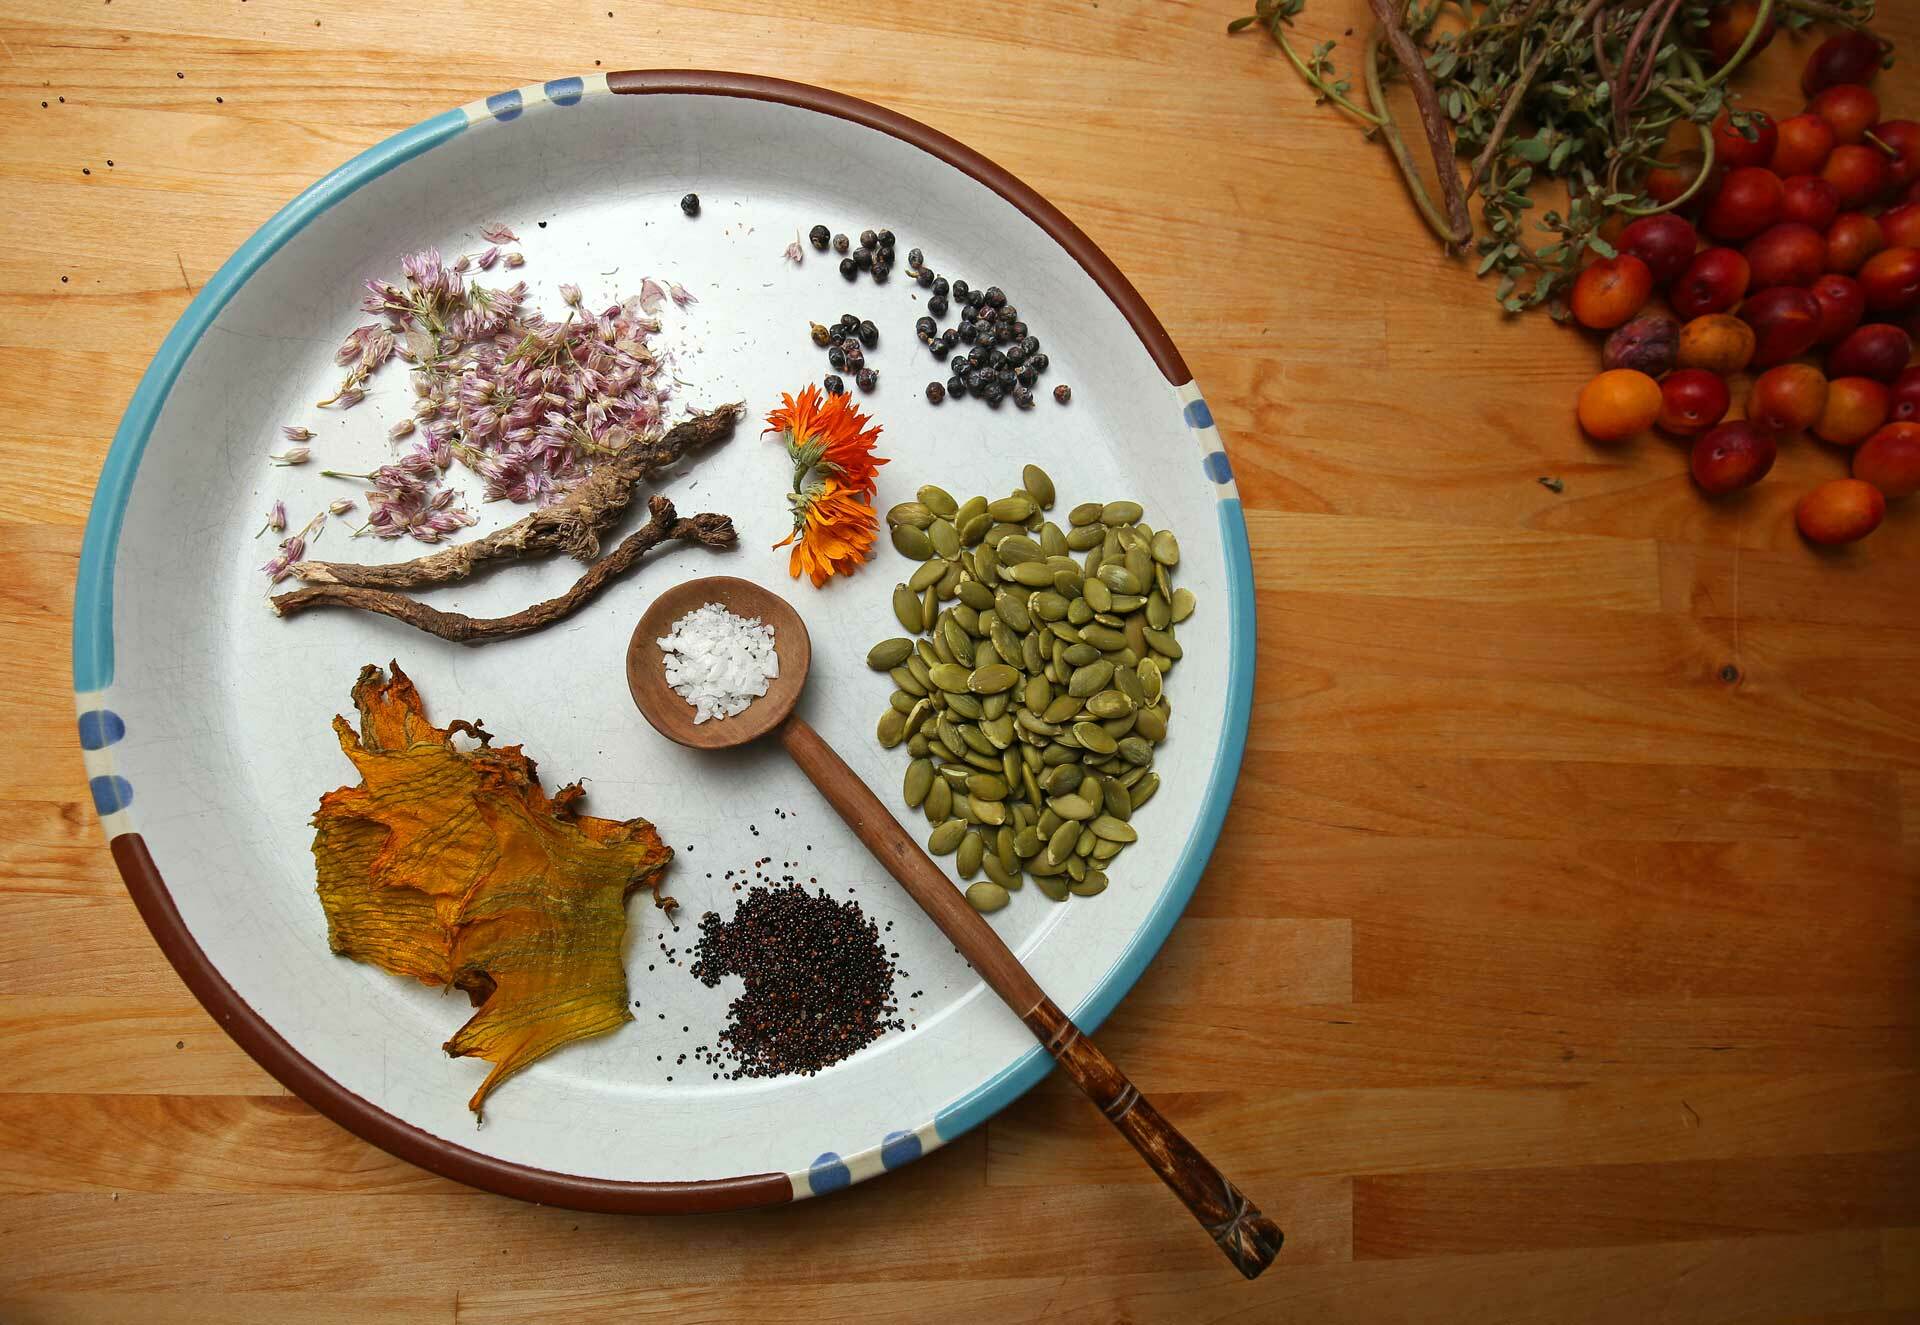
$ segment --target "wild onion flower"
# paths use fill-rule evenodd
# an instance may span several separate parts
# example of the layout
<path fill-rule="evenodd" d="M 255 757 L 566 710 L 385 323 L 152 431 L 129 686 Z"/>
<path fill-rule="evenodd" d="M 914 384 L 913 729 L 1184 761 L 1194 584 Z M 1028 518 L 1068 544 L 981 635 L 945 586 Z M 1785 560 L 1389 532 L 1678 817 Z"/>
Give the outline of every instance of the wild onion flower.
<path fill-rule="evenodd" d="M 568 314 L 556 321 L 531 306 L 525 282 L 499 287 L 466 281 L 462 273 L 522 266 L 522 255 L 499 248 L 518 239 L 509 228 L 491 225 L 481 230 L 491 247 L 463 264 L 428 248 L 400 259 L 400 280 L 369 279 L 359 306 L 376 319 L 350 333 L 335 352 L 346 377 L 326 404 L 347 409 L 365 398 L 374 374 L 395 357 L 407 364 L 412 391 L 402 418 L 388 429 L 391 442 L 417 438 L 409 452 L 369 474 L 325 473 L 366 481 L 369 518 L 361 533 L 435 541 L 476 522 L 442 478 L 456 461 L 480 477 L 486 499 L 545 503 L 583 481 L 598 459 L 663 434 L 674 378 L 649 341 L 661 328 L 654 314 L 669 298 L 684 307 L 693 297 L 682 287 L 647 278 L 636 295 L 591 311 L 578 284 L 559 287 Z"/>
<path fill-rule="evenodd" d="M 270 576 L 270 582 L 279 583 L 291 573 L 291 568 L 304 558 L 309 537 L 316 534 L 327 518 L 326 511 L 321 511 L 297 534 L 281 542 L 277 554 L 260 568 Z"/>
<path fill-rule="evenodd" d="M 311 448 L 304 446 L 290 447 L 282 453 L 268 457 L 272 464 L 284 466 L 298 466 L 306 463 L 311 458 Z"/>
<path fill-rule="evenodd" d="M 310 430 L 302 426 L 294 425 L 283 425 L 281 430 L 286 440 L 295 443 L 302 443 L 310 441 L 314 435 Z"/>
<path fill-rule="evenodd" d="M 270 506 L 266 521 L 261 530 L 255 535 L 256 539 L 267 532 L 284 532 L 287 525 L 287 520 L 285 507 L 282 501 L 276 500 Z"/>
<path fill-rule="evenodd" d="M 327 509 L 332 515 L 339 516 L 344 515 L 353 510 L 356 504 L 354 499 L 342 497 L 330 502 Z"/>

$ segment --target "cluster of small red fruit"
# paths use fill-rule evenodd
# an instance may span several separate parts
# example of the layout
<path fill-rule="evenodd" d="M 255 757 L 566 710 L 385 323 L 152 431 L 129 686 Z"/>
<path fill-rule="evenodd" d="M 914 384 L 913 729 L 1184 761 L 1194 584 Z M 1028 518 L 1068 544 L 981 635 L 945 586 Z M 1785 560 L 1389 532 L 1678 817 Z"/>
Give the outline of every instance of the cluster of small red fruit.
<path fill-rule="evenodd" d="M 1653 427 L 1692 442 L 1691 473 L 1701 490 L 1715 496 L 1751 486 L 1770 472 L 1779 440 L 1806 431 L 1836 447 L 1851 448 L 1851 477 L 1823 483 L 1798 502 L 1795 519 L 1804 538 L 1823 545 L 1856 541 L 1880 526 L 1888 500 L 1920 493 L 1920 367 L 1909 367 L 1920 328 L 1920 122 L 1884 119 L 1870 84 L 1881 67 L 1881 46 L 1865 33 L 1851 31 L 1824 42 L 1808 61 L 1802 82 L 1806 111 L 1779 122 L 1753 111 L 1744 131 L 1723 115 L 1713 128 L 1714 172 L 1685 210 L 1645 217 L 1620 226 L 1610 241 L 1618 254 L 1584 268 L 1572 291 L 1571 313 L 1584 327 L 1607 332 L 1603 371 L 1580 392 L 1578 421 L 1595 441 L 1616 441 Z M 1648 184 L 1655 197 L 1678 198 L 1693 181 L 1684 170 L 1660 170 Z M 1724 422 L 1732 404 L 1729 378 L 1754 370 L 1742 420 Z M 1673 314 L 1645 311 L 1659 292 Z M 1824 368 L 1796 359 L 1824 353 Z"/>

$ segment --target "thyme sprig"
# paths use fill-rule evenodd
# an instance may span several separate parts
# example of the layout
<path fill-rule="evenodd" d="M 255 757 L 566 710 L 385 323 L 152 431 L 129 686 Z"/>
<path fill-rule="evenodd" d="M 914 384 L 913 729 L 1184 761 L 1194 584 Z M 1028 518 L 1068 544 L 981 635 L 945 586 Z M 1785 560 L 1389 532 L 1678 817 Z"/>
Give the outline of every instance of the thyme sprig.
<path fill-rule="evenodd" d="M 1450 250 L 1476 253 L 1478 275 L 1496 277 L 1499 302 L 1513 314 L 1541 306 L 1564 318 L 1566 288 L 1590 258 L 1615 255 L 1600 231 L 1612 216 L 1644 217 L 1686 205 L 1709 178 L 1713 163 L 1712 123 L 1725 109 L 1737 130 L 1751 134 L 1750 116 L 1735 106 L 1727 79 L 1751 54 L 1770 18 L 1795 33 L 1818 21 L 1861 27 L 1873 19 L 1876 0 L 1761 0 L 1751 31 L 1729 60 L 1714 62 L 1706 39 L 1712 0 L 1367 0 L 1376 20 L 1365 40 L 1358 71 L 1365 89 L 1365 105 L 1353 96 L 1353 77 L 1336 66 L 1334 41 L 1320 41 L 1303 55 L 1293 37 L 1308 0 L 1257 0 L 1255 13 L 1229 23 L 1229 33 L 1257 27 L 1267 32 L 1320 102 L 1332 104 L 1389 147 L 1423 220 Z M 1697 126 L 1703 158 L 1686 192 L 1664 204 L 1645 192 L 1651 170 L 1679 165 L 1662 157 L 1681 125 Z M 1438 195 L 1410 150 L 1384 90 L 1395 77 L 1407 82 L 1421 113 Z M 1527 220 L 1544 185 L 1565 195 L 1564 206 L 1543 208 L 1534 226 Z M 1476 238 L 1466 206 L 1469 193 L 1481 199 L 1481 225 Z M 1459 161 L 1472 161 L 1463 183 Z"/>

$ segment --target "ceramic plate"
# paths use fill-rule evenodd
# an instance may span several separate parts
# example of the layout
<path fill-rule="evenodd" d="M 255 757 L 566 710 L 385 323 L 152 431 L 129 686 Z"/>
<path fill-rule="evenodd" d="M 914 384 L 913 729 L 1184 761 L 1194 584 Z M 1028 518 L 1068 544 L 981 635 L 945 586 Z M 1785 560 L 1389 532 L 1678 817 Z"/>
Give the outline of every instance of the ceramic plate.
<path fill-rule="evenodd" d="M 874 565 L 819 592 L 786 576 L 784 454 L 758 431 L 768 406 L 827 371 L 806 324 L 852 310 L 879 323 L 881 389 L 861 401 L 884 426 L 881 508 L 924 483 L 1002 496 L 1034 460 L 1055 478 L 1062 505 L 1134 496 L 1184 547 L 1179 580 L 1199 596 L 1168 691 L 1179 716 L 1157 762 L 1165 782 L 1105 895 L 1055 905 L 1029 886 L 992 922 L 1082 1027 L 1097 1026 L 1153 958 L 1198 881 L 1225 814 L 1242 753 L 1252 686 L 1253 602 L 1245 530 L 1226 458 L 1205 404 L 1157 320 L 1106 257 L 1034 191 L 958 143 L 887 110 L 807 86 L 727 74 L 650 71 L 566 79 L 511 91 L 433 118 L 373 148 L 310 187 L 252 237 L 201 291 L 159 349 L 115 436 L 88 523 L 75 607 L 75 686 L 92 793 L 128 887 L 169 959 L 223 1027 L 285 1085 L 348 1128 L 417 1164 L 473 1184 L 558 1205 L 648 1211 L 715 1209 L 817 1195 L 907 1162 L 987 1118 L 1041 1078 L 1050 1062 L 772 745 L 722 757 L 671 746 L 633 710 L 622 669 L 628 636 L 652 591 L 689 576 L 749 576 L 787 595 L 809 624 L 815 664 L 801 711 L 896 808 L 905 757 L 872 738 L 891 687 L 863 664 L 870 643 L 897 632 L 887 604 L 907 565 L 882 542 Z M 664 484 L 681 512 L 730 512 L 742 537 L 729 554 L 686 548 L 643 564 L 577 617 L 539 634 L 473 649 L 445 643 L 384 619 L 331 611 L 281 621 L 267 609 L 262 511 L 284 498 L 295 522 L 355 486 L 267 463 L 282 424 L 306 424 L 325 465 L 364 471 L 393 454 L 384 430 L 408 408 L 405 372 L 392 365 L 356 410 L 316 410 L 338 378 L 331 351 L 356 323 L 360 285 L 412 251 L 478 252 L 478 227 L 497 220 L 517 230 L 535 300 L 557 313 L 559 283 L 579 282 L 594 305 L 634 292 L 644 274 L 681 281 L 700 302 L 665 314 L 684 407 L 745 400 L 750 425 Z M 411 674 L 437 720 L 476 718 L 535 757 L 550 788 L 584 777 L 592 813 L 654 820 L 678 854 L 668 884 L 683 906 L 679 932 L 636 902 L 627 957 L 634 1022 L 544 1058 L 494 1093 L 478 1126 L 465 1103 L 488 1066 L 439 1049 L 470 1013 L 465 1001 L 330 954 L 314 884 L 309 818 L 321 793 L 356 780 L 329 727 L 362 664 L 396 659 Z M 900 955 L 903 1029 L 813 1078 L 717 1080 L 690 1055 L 721 1028 L 731 991 L 704 988 L 685 969 L 697 919 L 765 856 L 767 868 L 858 899 Z M 911 334 L 925 294 L 908 281 L 844 283 L 828 254 L 789 265 L 782 250 L 817 221 L 846 232 L 887 225 L 942 273 L 1008 289 L 1074 394 L 1071 405 L 993 411 L 973 399 L 932 408 L 921 392 L 940 372 Z M 438 604 L 492 616 L 564 590 L 578 565 L 549 559 L 436 595 Z M 397 560 L 421 549 L 349 537 L 337 523 L 314 555 Z M 481 533 L 525 512 L 482 506 Z M 691 220 L 676 205 L 692 189 L 705 207 Z"/>

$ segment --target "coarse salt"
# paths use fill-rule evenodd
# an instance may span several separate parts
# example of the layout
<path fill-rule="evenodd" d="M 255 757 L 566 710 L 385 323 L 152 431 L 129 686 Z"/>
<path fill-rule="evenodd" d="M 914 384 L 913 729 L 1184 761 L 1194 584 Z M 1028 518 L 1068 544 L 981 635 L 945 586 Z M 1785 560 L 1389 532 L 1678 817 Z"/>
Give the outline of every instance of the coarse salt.
<path fill-rule="evenodd" d="M 656 641 L 664 656 L 664 674 L 672 689 L 695 708 L 695 723 L 734 716 L 767 692 L 769 681 L 780 675 L 774 628 L 756 619 L 737 616 L 717 603 L 708 603 L 676 620 L 669 634 Z"/>

